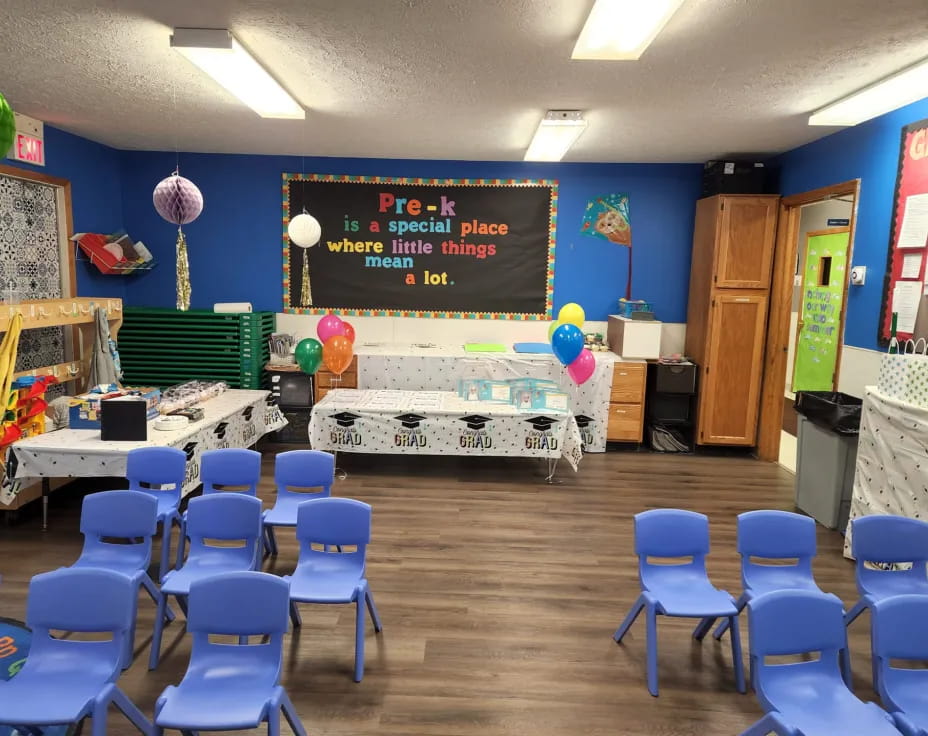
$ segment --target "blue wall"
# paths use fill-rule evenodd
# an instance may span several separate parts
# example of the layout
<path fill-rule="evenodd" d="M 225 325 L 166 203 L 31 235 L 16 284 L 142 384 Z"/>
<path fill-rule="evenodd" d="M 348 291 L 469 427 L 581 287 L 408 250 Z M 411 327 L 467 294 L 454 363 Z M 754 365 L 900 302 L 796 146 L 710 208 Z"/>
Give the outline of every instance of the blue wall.
<path fill-rule="evenodd" d="M 123 185 L 120 161 L 123 152 L 45 125 L 46 167 L 28 165 L 11 159 L 3 159 L 4 164 L 70 180 L 71 185 L 74 232 L 114 232 L 123 227 Z M 91 263 L 79 259 L 77 265 L 78 294 L 82 296 L 102 296 L 125 298 L 127 277 L 102 275 Z"/>
<path fill-rule="evenodd" d="M 892 208 L 902 126 L 928 118 L 928 98 L 850 129 L 844 130 L 779 156 L 781 193 L 785 196 L 857 178 L 861 179 L 853 264 L 867 266 L 866 284 L 861 287 L 850 287 L 846 323 L 845 342 L 856 347 L 877 349 L 877 333 L 886 267 Z"/>
<path fill-rule="evenodd" d="M 493 178 L 555 178 L 560 181 L 555 284 L 555 308 L 572 300 L 581 303 L 590 319 L 604 319 L 624 293 L 627 270 L 627 249 L 578 233 L 587 200 L 603 193 L 629 192 L 635 245 L 634 296 L 654 302 L 660 320 L 685 322 L 693 221 L 701 179 L 700 165 L 538 164 L 487 162 L 306 158 L 305 172 L 412 177 Z M 186 227 L 194 308 L 208 308 L 218 301 L 251 301 L 257 310 L 282 310 L 281 211 L 281 173 L 302 171 L 303 163 L 298 157 L 181 153 L 180 172 L 200 186 L 206 205 L 200 219 Z M 132 281 L 127 302 L 134 305 L 172 306 L 175 300 L 173 259 L 176 228 L 160 219 L 152 207 L 151 193 L 158 181 L 172 172 L 176 163 L 174 153 L 122 152 L 123 199 L 125 227 L 134 238 L 143 240 L 162 265 Z"/>

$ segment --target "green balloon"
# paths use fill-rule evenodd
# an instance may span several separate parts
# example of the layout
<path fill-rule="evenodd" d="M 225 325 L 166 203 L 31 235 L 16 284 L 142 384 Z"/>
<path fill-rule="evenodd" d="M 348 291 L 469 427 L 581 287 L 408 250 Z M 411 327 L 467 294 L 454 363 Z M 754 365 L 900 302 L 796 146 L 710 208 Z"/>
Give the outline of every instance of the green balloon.
<path fill-rule="evenodd" d="M 12 146 L 15 138 L 15 120 L 13 111 L 1 92 L 0 94 L 0 158 L 6 157 Z"/>
<path fill-rule="evenodd" d="M 295 357 L 298 364 L 305 373 L 311 375 L 315 374 L 319 367 L 322 361 L 322 344 L 317 340 L 312 338 L 308 338 L 301 341 L 297 346 L 295 350 Z"/>

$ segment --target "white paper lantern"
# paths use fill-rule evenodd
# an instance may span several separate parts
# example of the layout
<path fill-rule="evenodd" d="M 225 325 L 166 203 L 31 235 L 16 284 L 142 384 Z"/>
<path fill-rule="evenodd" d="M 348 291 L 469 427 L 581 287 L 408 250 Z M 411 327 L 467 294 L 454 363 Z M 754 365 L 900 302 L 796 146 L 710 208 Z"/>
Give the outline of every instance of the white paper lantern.
<path fill-rule="evenodd" d="M 295 245 L 302 248 L 308 248 L 317 244 L 321 237 L 321 227 L 318 221 L 311 215 L 304 213 L 293 218 L 290 222 L 288 228 L 288 235 L 291 242 Z"/>

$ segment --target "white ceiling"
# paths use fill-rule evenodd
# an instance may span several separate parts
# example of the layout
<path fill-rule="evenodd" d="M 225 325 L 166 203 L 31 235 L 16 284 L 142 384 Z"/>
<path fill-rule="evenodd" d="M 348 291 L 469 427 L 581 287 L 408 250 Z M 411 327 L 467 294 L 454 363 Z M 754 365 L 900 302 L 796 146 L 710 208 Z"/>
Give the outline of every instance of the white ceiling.
<path fill-rule="evenodd" d="M 638 62 L 571 61 L 570 52 L 593 0 L 2 0 L 0 7 L 0 88 L 16 110 L 84 136 L 120 148 L 194 151 L 519 161 L 546 108 L 585 109 L 590 125 L 566 161 L 699 162 L 729 153 L 779 153 L 833 131 L 805 125 L 810 111 L 928 55 L 928 2 L 924 0 L 688 0 Z M 308 109 L 306 122 L 260 119 L 168 47 L 173 26 L 230 28 Z"/>

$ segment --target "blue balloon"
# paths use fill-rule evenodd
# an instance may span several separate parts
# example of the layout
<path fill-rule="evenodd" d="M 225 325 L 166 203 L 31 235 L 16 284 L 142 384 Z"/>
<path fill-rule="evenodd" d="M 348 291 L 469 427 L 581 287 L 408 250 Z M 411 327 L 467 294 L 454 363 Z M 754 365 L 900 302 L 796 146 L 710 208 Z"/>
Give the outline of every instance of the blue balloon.
<path fill-rule="evenodd" d="M 567 365 L 571 364 L 579 356 L 583 349 L 585 344 L 585 339 L 581 330 L 573 324 L 563 324 L 554 331 L 551 342 L 553 351 L 555 355 L 562 364 Z"/>

